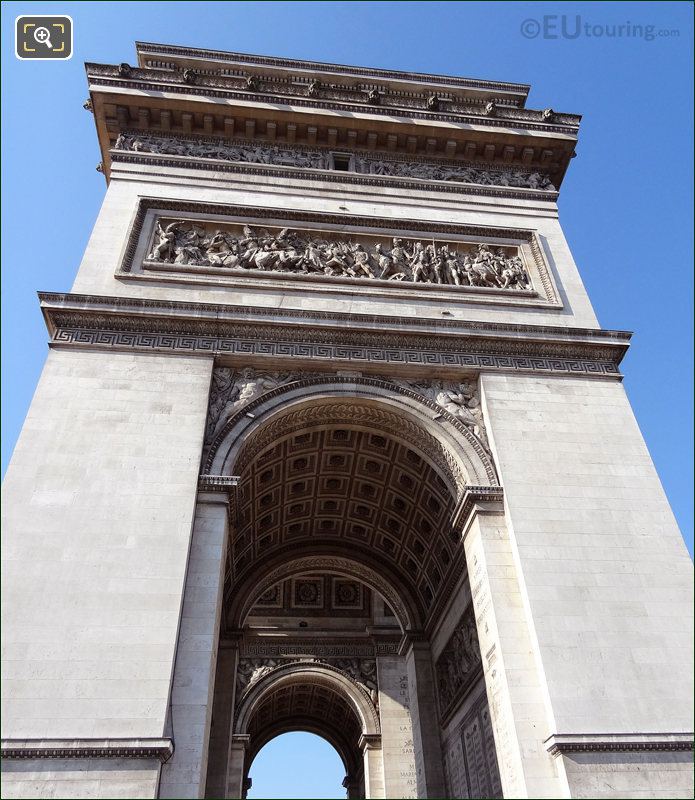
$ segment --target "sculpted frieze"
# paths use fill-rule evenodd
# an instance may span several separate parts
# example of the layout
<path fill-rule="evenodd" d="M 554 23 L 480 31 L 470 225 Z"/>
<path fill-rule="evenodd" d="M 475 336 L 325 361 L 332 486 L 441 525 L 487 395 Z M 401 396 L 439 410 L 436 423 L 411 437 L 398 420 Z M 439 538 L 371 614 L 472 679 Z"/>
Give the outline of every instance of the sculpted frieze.
<path fill-rule="evenodd" d="M 126 151 L 222 160 L 251 164 L 272 165 L 323 170 L 332 169 L 332 157 L 329 151 L 296 147 L 257 144 L 253 142 L 241 142 L 230 144 L 203 139 L 199 140 L 156 136 L 145 134 L 119 134 L 113 149 Z M 487 186 L 512 187 L 554 192 L 556 188 L 547 174 L 516 169 L 488 169 L 442 162 L 425 162 L 421 160 L 388 160 L 365 154 L 355 157 L 351 170 L 360 174 L 411 178 L 434 181 L 469 183 Z"/>
<path fill-rule="evenodd" d="M 230 270 L 301 274 L 369 280 L 382 280 L 507 290 L 531 290 L 531 281 L 517 246 L 502 247 L 483 242 L 467 243 L 417 239 L 374 237 L 347 238 L 344 234 L 283 228 L 256 228 L 245 225 L 212 226 L 208 223 L 185 220 L 168 220 L 160 218 L 157 222 L 154 238 L 144 263 L 207 267 Z"/>
<path fill-rule="evenodd" d="M 469 166 L 461 166 L 446 164 L 425 163 L 420 161 L 392 161 L 375 158 L 356 159 L 356 171 L 372 175 L 405 177 L 441 181 L 451 181 L 493 186 L 528 188 L 536 190 L 557 191 L 547 174 L 517 170 L 486 170 Z"/>

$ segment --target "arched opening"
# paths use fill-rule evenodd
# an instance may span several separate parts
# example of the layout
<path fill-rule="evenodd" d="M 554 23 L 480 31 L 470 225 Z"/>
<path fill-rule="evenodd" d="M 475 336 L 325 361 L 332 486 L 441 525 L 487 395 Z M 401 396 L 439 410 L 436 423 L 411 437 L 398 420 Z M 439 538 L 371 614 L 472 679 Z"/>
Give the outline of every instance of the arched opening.
<path fill-rule="evenodd" d="M 372 686 L 376 688 L 376 665 L 373 661 L 371 671 L 361 660 L 338 660 L 333 663 L 321 661 L 315 658 L 298 656 L 294 658 L 274 659 L 251 659 L 237 669 L 237 687 L 238 703 L 234 723 L 235 736 L 245 739 L 244 786 L 249 787 L 249 770 L 257 755 L 267 743 L 283 733 L 301 730 L 321 736 L 333 746 L 341 758 L 344 769 L 344 784 L 351 798 L 365 797 L 364 764 L 362 749 L 364 737 L 379 737 L 380 725 L 375 703 L 376 693 L 367 685 L 372 677 Z"/>
<path fill-rule="evenodd" d="M 231 505 L 220 646 L 234 653 L 217 672 L 216 698 L 224 681 L 234 696 L 224 716 L 213 714 L 211 741 L 230 736 L 230 746 L 212 750 L 227 753 L 228 766 L 209 765 L 208 774 L 227 775 L 225 787 L 208 781 L 207 795 L 242 796 L 249 774 L 249 767 L 265 744 L 283 733 L 302 730 L 324 736 L 344 759 L 349 797 L 422 796 L 423 772 L 433 773 L 426 791 L 444 793 L 437 702 L 438 677 L 429 647 L 454 591 L 467 582 L 465 556 L 457 523 L 470 486 L 496 487 L 495 471 L 480 440 L 448 412 L 405 391 L 374 380 L 323 385 L 318 379 L 265 393 L 220 423 L 207 455 L 206 467 L 211 474 L 237 475 L 237 487 Z M 385 768 L 385 759 L 399 759 L 399 769 Z M 389 737 L 382 752 L 382 718 Z M 450 670 L 460 692 L 461 671 Z M 414 720 L 411 705 L 420 709 Z"/>
<path fill-rule="evenodd" d="M 248 800 L 259 798 L 343 798 L 349 793 L 343 761 L 334 746 L 319 734 L 302 731 L 294 731 L 278 735 L 263 746 L 250 765 L 247 796 Z"/>

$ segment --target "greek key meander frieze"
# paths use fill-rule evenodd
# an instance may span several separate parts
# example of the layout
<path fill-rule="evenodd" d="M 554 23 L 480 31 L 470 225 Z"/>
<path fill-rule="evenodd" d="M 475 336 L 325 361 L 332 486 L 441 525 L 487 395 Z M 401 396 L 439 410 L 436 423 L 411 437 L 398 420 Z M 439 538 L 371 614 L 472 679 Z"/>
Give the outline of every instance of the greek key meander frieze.
<path fill-rule="evenodd" d="M 552 356 L 517 356 L 474 353 L 446 353 L 416 349 L 403 350 L 384 347 L 352 347 L 348 345 L 316 344 L 260 341 L 248 338 L 208 336 L 191 334 L 122 331 L 105 328 L 96 329 L 83 327 L 62 326 L 55 330 L 52 340 L 56 344 L 144 351 L 236 355 L 246 358 L 255 356 L 311 359 L 328 363 L 355 363 L 436 367 L 495 370 L 600 377 L 620 377 L 620 370 L 614 361 L 590 360 Z"/>
<path fill-rule="evenodd" d="M 463 696 L 466 690 L 479 675 L 481 668 L 481 658 L 473 606 L 471 604 L 464 613 L 435 664 L 435 669 L 440 713 L 444 717 L 453 711 Z"/>
<path fill-rule="evenodd" d="M 240 140 L 228 144 L 221 141 L 175 137 L 164 137 L 138 133 L 128 134 L 120 133 L 114 145 L 116 151 L 221 160 L 251 164 L 290 167 L 319 170 L 334 169 L 333 151 L 319 148 L 310 149 L 286 146 L 266 146 Z M 548 174 L 509 168 L 501 169 L 464 164 L 452 161 L 437 161 L 409 160 L 403 157 L 380 158 L 366 153 L 356 153 L 349 161 L 349 172 L 365 175 L 416 179 L 430 181 L 463 183 L 494 187 L 530 189 L 543 192 L 557 192 Z"/>
<path fill-rule="evenodd" d="M 368 242 L 363 235 L 359 240 L 325 232 L 298 231 L 287 228 L 271 230 L 238 225 L 212 226 L 208 223 L 160 218 L 145 263 L 184 266 L 215 267 L 234 271 L 241 270 L 309 275 L 316 274 L 332 277 L 371 279 L 507 290 L 529 290 L 532 286 L 517 247 L 494 247 L 486 243 L 464 246 L 432 241 L 410 240 L 394 237 L 389 244 Z"/>

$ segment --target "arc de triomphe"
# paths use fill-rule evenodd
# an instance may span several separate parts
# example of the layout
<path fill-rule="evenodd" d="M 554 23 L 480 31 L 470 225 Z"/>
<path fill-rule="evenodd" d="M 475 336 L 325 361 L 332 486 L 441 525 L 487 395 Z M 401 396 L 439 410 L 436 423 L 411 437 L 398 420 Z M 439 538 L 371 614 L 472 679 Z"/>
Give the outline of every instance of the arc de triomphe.
<path fill-rule="evenodd" d="M 257 752 L 274 736 L 293 729 L 316 732 L 334 745 L 345 765 L 348 798 L 686 797 L 692 792 L 692 566 L 622 387 L 620 366 L 630 335 L 599 326 L 558 222 L 557 196 L 577 143 L 578 115 L 525 108 L 529 86 L 138 43 L 138 66 L 87 64 L 90 97 L 108 190 L 71 293 L 39 293 L 51 349 L 5 482 L 3 572 L 3 797 L 245 797 Z"/>

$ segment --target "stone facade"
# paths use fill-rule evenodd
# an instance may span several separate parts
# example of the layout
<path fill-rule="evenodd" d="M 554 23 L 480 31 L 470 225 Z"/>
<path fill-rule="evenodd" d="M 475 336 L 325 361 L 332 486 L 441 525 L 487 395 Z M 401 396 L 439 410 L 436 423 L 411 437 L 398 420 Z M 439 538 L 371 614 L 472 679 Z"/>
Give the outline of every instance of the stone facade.
<path fill-rule="evenodd" d="M 268 740 L 291 729 L 315 732 L 332 743 L 345 765 L 347 797 L 680 797 L 692 792 L 692 567 L 621 384 L 620 366 L 630 335 L 600 328 L 561 230 L 555 203 L 577 140 L 577 115 L 525 108 L 528 86 L 355 68 L 139 43 L 138 66 L 87 64 L 90 98 L 109 189 L 70 293 L 39 295 L 49 334 L 49 356 L 3 487 L 3 797 L 244 797 L 253 778 L 253 759 Z"/>

